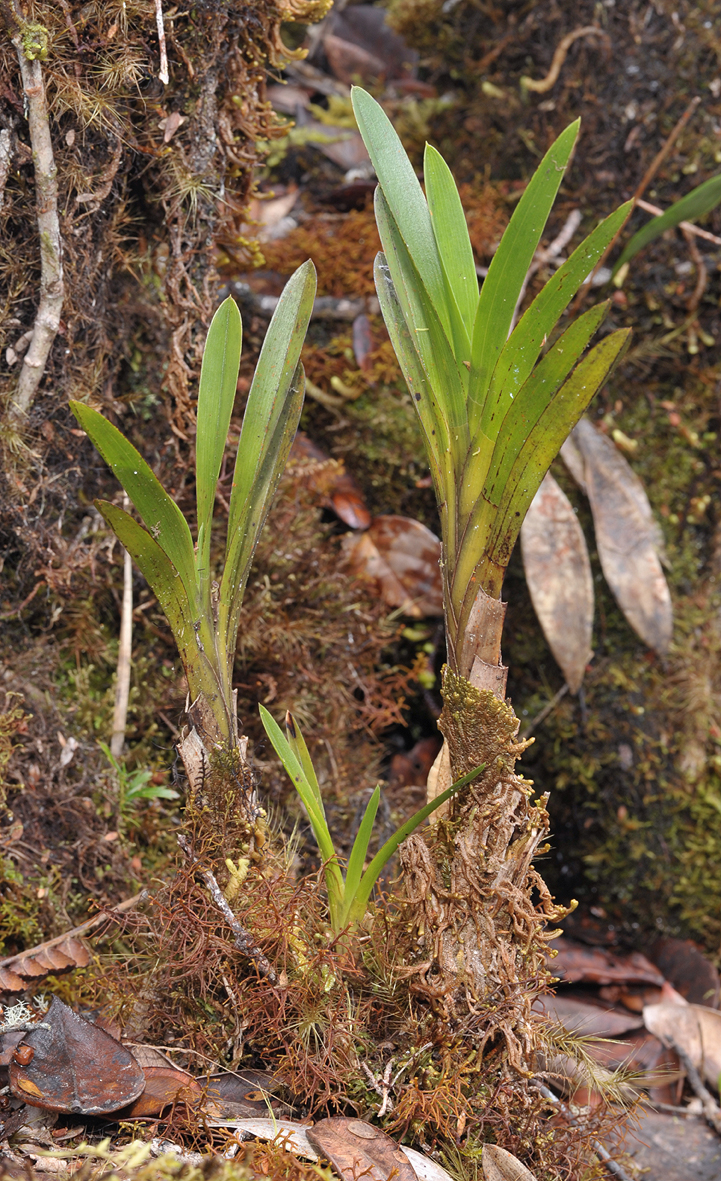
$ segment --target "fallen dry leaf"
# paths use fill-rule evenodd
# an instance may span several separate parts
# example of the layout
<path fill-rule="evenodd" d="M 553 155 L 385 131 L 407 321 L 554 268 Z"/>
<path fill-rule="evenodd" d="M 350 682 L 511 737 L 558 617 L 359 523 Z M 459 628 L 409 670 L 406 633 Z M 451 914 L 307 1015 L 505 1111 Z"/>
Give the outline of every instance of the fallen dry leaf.
<path fill-rule="evenodd" d="M 561 449 L 561 455 L 573 477 L 588 496 L 592 509 L 598 552 L 604 574 L 629 624 L 647 645 L 663 655 L 671 642 L 673 622 L 671 597 L 661 566 L 662 538 L 642 483 L 613 443 L 596 429 L 588 419 L 581 419 Z"/>
<path fill-rule="evenodd" d="M 681 1075 L 678 1057 L 664 1046 L 658 1038 L 643 1028 L 625 1033 L 622 1039 L 586 1040 L 583 1048 L 597 1063 L 610 1071 L 621 1069 L 634 1072 L 633 1083 L 647 1090 L 652 1101 L 674 1105 L 677 1101 L 676 1088 Z"/>
<path fill-rule="evenodd" d="M 402 37 L 389 26 L 385 9 L 371 5 L 353 5 L 332 14 L 322 43 L 331 69 L 336 78 L 350 85 L 360 77 L 363 81 L 408 78 L 414 71 L 418 58 L 417 52 L 408 48 Z"/>
<path fill-rule="evenodd" d="M 666 937 L 662 937 L 655 941 L 649 951 L 649 956 L 677 992 L 687 1001 L 718 1010 L 720 987 L 719 974 L 716 968 L 691 941 Z"/>
<path fill-rule="evenodd" d="M 145 1088 L 136 1100 L 118 1113 L 119 1118 L 130 1119 L 158 1116 L 169 1107 L 180 1102 L 195 1107 L 199 1106 L 203 1097 L 203 1089 L 193 1077 L 186 1072 L 171 1066 L 146 1066 L 142 1068 L 145 1076 Z"/>
<path fill-rule="evenodd" d="M 305 461 L 303 473 L 305 484 L 320 497 L 322 503 L 333 509 L 341 520 L 353 529 L 366 530 L 371 523 L 371 515 L 366 505 L 360 488 L 352 476 L 346 471 L 342 462 L 330 458 L 302 432 L 298 432 L 291 448 L 291 461 Z"/>
<path fill-rule="evenodd" d="M 9 1081 L 12 1092 L 30 1104 L 52 1111 L 91 1115 L 108 1114 L 128 1105 L 137 1099 L 145 1087 L 145 1075 L 128 1049 L 98 1027 L 75 1013 L 57 998 L 53 997 L 49 1010 L 42 1019 L 25 1037 L 22 1044 L 30 1045 L 34 1051 L 33 1059 L 26 1067 L 11 1061 L 9 1069 Z"/>
<path fill-rule="evenodd" d="M 679 997 L 677 1001 L 664 1001 L 659 1004 L 646 1006 L 643 1011 L 643 1020 L 647 1029 L 665 1043 L 675 1043 L 684 1050 L 707 1082 L 716 1090 L 721 1076 L 721 1013 L 702 1005 L 688 1004 Z"/>
<path fill-rule="evenodd" d="M 617 983 L 628 985 L 652 985 L 660 988 L 664 982 L 664 975 L 642 953 L 617 954 L 602 948 L 588 946 L 560 936 L 549 944 L 549 948 L 557 952 L 556 957 L 549 957 L 549 967 L 554 975 L 570 983 L 584 982 L 605 985 Z"/>
<path fill-rule="evenodd" d="M 593 581 L 585 539 L 572 505 L 552 476 L 548 472 L 533 500 L 521 528 L 521 548 L 527 583 L 535 611 L 555 659 L 562 671 L 571 691 L 577 693 L 582 683 L 586 666 L 591 657 L 591 641 L 594 607 Z"/>
<path fill-rule="evenodd" d="M 204 1076 L 197 1079 L 205 1094 L 205 1108 L 217 1118 L 249 1117 L 288 1114 L 288 1106 L 272 1096 L 280 1084 L 269 1072 L 250 1069 L 234 1072 L 223 1072 L 209 1076 Z"/>
<path fill-rule="evenodd" d="M 533 1005 L 535 1011 L 544 1013 L 548 1018 L 561 1024 L 570 1032 L 585 1036 L 608 1037 L 618 1037 L 633 1029 L 639 1028 L 642 1024 L 641 1016 L 622 1010 L 564 991 L 557 995 L 545 995 L 536 999 Z"/>
<path fill-rule="evenodd" d="M 371 1181 L 387 1181 L 392 1175 L 399 1181 L 417 1181 L 416 1173 L 400 1146 L 379 1128 L 358 1119 L 343 1117 L 331 1117 L 320 1121 L 307 1130 L 308 1139 L 320 1155 L 328 1159 L 344 1181 L 354 1181 L 361 1176 Z"/>
<path fill-rule="evenodd" d="M 499 1146 L 488 1144 L 484 1144 L 482 1152 L 482 1166 L 485 1181 L 535 1181 L 534 1175 L 512 1154 Z"/>
<path fill-rule="evenodd" d="M 416 520 L 394 515 L 375 517 L 365 533 L 346 536 L 343 540 L 343 549 L 351 573 L 374 584 L 376 592 L 388 606 L 398 608 L 405 614 L 415 618 L 442 616 L 443 610 L 441 573 L 439 565 L 440 553 L 440 541 L 432 532 Z"/>

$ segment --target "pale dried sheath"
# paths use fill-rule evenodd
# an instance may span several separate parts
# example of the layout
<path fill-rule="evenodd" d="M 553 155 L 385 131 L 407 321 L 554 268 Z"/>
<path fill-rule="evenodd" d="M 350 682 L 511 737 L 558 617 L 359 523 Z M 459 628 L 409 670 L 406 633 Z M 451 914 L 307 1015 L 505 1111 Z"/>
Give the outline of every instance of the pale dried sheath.
<path fill-rule="evenodd" d="M 124 554 L 124 583 L 119 640 L 116 687 L 111 744 L 111 752 L 117 760 L 121 757 L 124 746 L 129 696 L 132 648 L 133 584 L 132 559 L 127 549 Z M 123 508 L 128 512 L 130 505 L 129 498 L 125 496 Z"/>
<path fill-rule="evenodd" d="M 18 55 L 26 105 L 35 174 L 37 211 L 41 263 L 40 296 L 31 341 L 24 358 L 16 391 L 9 404 L 7 414 L 9 424 L 17 429 L 24 423 L 45 370 L 47 360 L 59 327 L 64 295 L 61 240 L 58 213 L 57 171 L 54 159 L 41 63 L 37 58 L 31 61 L 25 56 L 20 35 L 12 38 Z"/>

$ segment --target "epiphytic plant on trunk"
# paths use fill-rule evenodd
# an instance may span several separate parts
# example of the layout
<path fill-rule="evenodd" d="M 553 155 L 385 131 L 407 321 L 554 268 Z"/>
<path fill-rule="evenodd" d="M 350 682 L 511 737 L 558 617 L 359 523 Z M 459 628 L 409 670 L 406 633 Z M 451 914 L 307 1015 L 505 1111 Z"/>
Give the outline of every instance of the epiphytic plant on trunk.
<path fill-rule="evenodd" d="M 316 283 L 314 267 L 309 260 L 288 281 L 267 332 L 248 397 L 238 447 L 231 493 L 223 569 L 216 580 L 211 564 L 211 533 L 216 492 L 236 392 L 242 337 L 241 317 L 234 301 L 228 297 L 213 317 L 204 351 L 198 396 L 196 454 L 197 541 L 193 542 L 188 522 L 134 446 L 98 412 L 78 402 L 70 403 L 76 418 L 120 481 L 143 522 L 145 529 L 123 510 L 106 501 L 95 502 L 101 514 L 140 567 L 166 615 L 179 650 L 188 681 L 190 725 L 178 745 L 193 790 L 201 784 L 216 755 L 234 752 L 244 768 L 246 739 L 239 739 L 232 673 L 243 596 L 255 548 L 296 431 L 304 394 L 304 373 L 299 358 L 313 304 Z"/>
<path fill-rule="evenodd" d="M 589 309 L 554 338 L 560 318 L 627 216 L 625 205 L 604 220 L 548 281 L 514 328 L 525 280 L 578 135 L 579 123 L 571 124 L 550 148 L 520 199 L 479 292 L 472 249 L 459 195 L 448 165 L 429 144 L 424 160 L 425 195 L 396 133 L 381 107 L 364 90 L 353 88 L 356 119 L 377 174 L 376 216 L 383 249 L 375 263 L 376 287 L 385 321 L 412 397 L 423 434 L 441 518 L 443 587 L 448 654 L 440 725 L 446 740 L 429 780 L 429 797 L 482 763 L 487 771 L 448 803 L 450 822 L 436 823 L 428 836 L 413 835 L 401 849 L 409 908 L 417 934 L 419 988 L 484 1043 L 496 1030 L 504 1034 L 511 1059 L 522 1068 L 532 1041 L 529 1010 L 532 990 L 524 986 L 544 973 L 544 925 L 560 915 L 531 861 L 549 827 L 544 798 L 532 805 L 531 786 L 513 768 L 525 745 L 516 741 L 519 722 L 505 699 L 506 670 L 502 667 L 500 642 L 505 607 L 500 598 L 503 578 L 525 514 L 552 460 L 627 345 L 629 331 L 612 332 L 582 356 L 607 311 L 608 302 Z"/>

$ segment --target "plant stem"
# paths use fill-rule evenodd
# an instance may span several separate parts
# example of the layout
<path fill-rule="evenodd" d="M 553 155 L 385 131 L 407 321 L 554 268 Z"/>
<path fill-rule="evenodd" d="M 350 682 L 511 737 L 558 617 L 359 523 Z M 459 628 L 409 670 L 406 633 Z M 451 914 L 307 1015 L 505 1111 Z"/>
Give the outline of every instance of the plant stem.
<path fill-rule="evenodd" d="M 31 340 L 24 357 L 16 392 L 7 409 L 7 419 L 12 428 L 18 429 L 24 424 L 45 370 L 48 357 L 59 328 L 64 296 L 61 240 L 58 213 L 57 169 L 54 158 L 41 62 L 38 58 L 28 61 L 23 48 L 22 37 L 20 33 L 11 38 L 18 54 L 34 162 L 41 265 L 40 297 Z"/>

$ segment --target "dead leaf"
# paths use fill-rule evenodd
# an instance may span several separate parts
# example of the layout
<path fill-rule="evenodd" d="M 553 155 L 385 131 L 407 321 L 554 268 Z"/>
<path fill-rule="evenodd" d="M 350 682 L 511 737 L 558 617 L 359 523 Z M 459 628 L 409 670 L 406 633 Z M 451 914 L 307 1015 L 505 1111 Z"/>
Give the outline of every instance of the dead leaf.
<path fill-rule="evenodd" d="M 11 1091 L 29 1103 L 53 1111 L 92 1115 L 108 1114 L 128 1105 L 138 1098 L 145 1086 L 144 1073 L 129 1050 L 99 1028 L 78 1015 L 57 998 L 53 997 L 49 1010 L 39 1023 L 25 1036 L 24 1043 L 31 1046 L 35 1052 L 32 1062 L 23 1068 L 13 1061 L 8 1069 Z"/>
<path fill-rule="evenodd" d="M 133 1103 L 123 1108 L 117 1113 L 119 1118 L 130 1119 L 158 1116 L 170 1106 L 180 1103 L 196 1107 L 201 1104 L 203 1097 L 203 1089 L 195 1078 L 186 1072 L 171 1066 L 146 1066 L 142 1068 L 145 1078 L 145 1089 Z"/>
<path fill-rule="evenodd" d="M 361 1176 L 371 1181 L 387 1181 L 392 1176 L 398 1181 L 417 1181 L 416 1174 L 407 1157 L 396 1142 L 382 1130 L 358 1119 L 343 1117 L 331 1117 L 320 1121 L 307 1130 L 308 1141 L 316 1148 L 320 1155 L 327 1158 L 345 1181 L 354 1181 Z"/>
<path fill-rule="evenodd" d="M 596 429 L 588 419 L 581 419 L 561 449 L 561 455 L 569 470 L 589 498 L 593 515 L 598 552 L 604 574 L 629 624 L 647 645 L 662 654 L 668 651 L 672 636 L 673 620 L 670 593 L 661 567 L 662 538 L 642 483 L 613 443 Z"/>
<path fill-rule="evenodd" d="M 622 955 L 600 948 L 594 948 L 560 936 L 548 945 L 558 953 L 555 957 L 549 957 L 549 967 L 553 974 L 567 982 L 574 983 L 582 982 L 606 985 L 616 983 L 628 985 L 649 985 L 661 987 L 665 976 L 644 956 L 638 952 Z"/>
<path fill-rule="evenodd" d="M 646 1006 L 643 1011 L 643 1018 L 646 1028 L 663 1042 L 674 1042 L 687 1054 L 707 1082 L 716 1090 L 721 1074 L 721 1012 L 699 1005 L 685 1003 L 679 996 L 678 1001 L 665 1001 L 659 1004 Z"/>
<path fill-rule="evenodd" d="M 376 592 L 388 606 L 398 608 L 405 614 L 415 618 L 443 615 L 442 582 L 440 568 L 440 542 L 432 532 L 416 520 L 394 515 L 374 517 L 369 529 L 362 534 L 350 535 L 343 539 L 343 548 L 351 573 L 374 584 Z"/>
<path fill-rule="evenodd" d="M 298 432 L 291 448 L 291 461 L 309 461 L 303 471 L 305 484 L 319 495 L 322 502 L 335 511 L 339 518 L 353 529 L 367 529 L 371 522 L 371 515 L 364 501 L 360 487 L 347 471 L 341 461 L 332 460 L 302 432 Z"/>
<path fill-rule="evenodd" d="M 369 359 L 373 346 L 370 321 L 366 314 L 362 313 L 353 321 L 352 330 L 353 349 L 356 362 L 362 371 L 366 373 L 370 365 Z"/>
<path fill-rule="evenodd" d="M 549 994 L 537 998 L 533 1005 L 534 1011 L 544 1013 L 548 1018 L 561 1024 L 570 1032 L 585 1036 L 608 1037 L 618 1037 L 633 1029 L 639 1028 L 643 1022 L 641 1016 L 583 998 L 577 994 L 565 991 L 555 996 Z"/>
<path fill-rule="evenodd" d="M 562 671 L 571 691 L 576 694 L 581 687 L 586 666 L 591 658 L 591 642 L 594 608 L 593 580 L 585 539 L 572 505 L 553 477 L 548 472 L 533 500 L 521 528 L 521 545 L 525 574 L 535 611 L 555 659 Z"/>
<path fill-rule="evenodd" d="M 279 1082 L 268 1072 L 249 1069 L 235 1072 L 222 1072 L 209 1076 L 204 1076 L 197 1079 L 205 1094 L 205 1107 L 217 1118 L 234 1118 L 239 1117 L 268 1116 L 271 1112 L 276 1115 L 288 1114 L 289 1110 L 286 1104 L 273 1097 L 273 1093 L 278 1090 Z"/>
<path fill-rule="evenodd" d="M 322 43 L 334 76 L 350 86 L 359 77 L 364 81 L 409 78 L 415 70 L 419 55 L 407 46 L 403 38 L 387 24 L 385 9 L 369 5 L 355 5 L 333 13 Z"/>
<path fill-rule="evenodd" d="M 622 1039 L 595 1040 L 589 1039 L 584 1043 L 584 1050 L 600 1065 L 611 1072 L 621 1068 L 634 1073 L 633 1083 L 647 1090 L 652 1101 L 672 1104 L 676 1102 L 676 1093 L 677 1080 L 682 1077 L 678 1057 L 664 1046 L 658 1038 L 643 1028 L 624 1034 Z"/>
<path fill-rule="evenodd" d="M 513 1154 L 498 1146 L 490 1144 L 484 1144 L 482 1152 L 482 1166 L 485 1181 L 535 1181 L 535 1177 Z"/>
<path fill-rule="evenodd" d="M 718 1009 L 720 987 L 719 974 L 716 968 L 690 940 L 684 940 L 664 937 L 656 940 L 649 951 L 649 956 L 678 993 L 687 1001 L 714 1009 Z"/>

